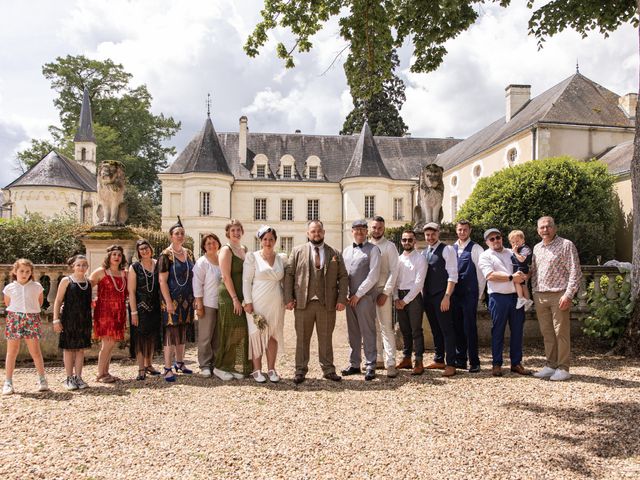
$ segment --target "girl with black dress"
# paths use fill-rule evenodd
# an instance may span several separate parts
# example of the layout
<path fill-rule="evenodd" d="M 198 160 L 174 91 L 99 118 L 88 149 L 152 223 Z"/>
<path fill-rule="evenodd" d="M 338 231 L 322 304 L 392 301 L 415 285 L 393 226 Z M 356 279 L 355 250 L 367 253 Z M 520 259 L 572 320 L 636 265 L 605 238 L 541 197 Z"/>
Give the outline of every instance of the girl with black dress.
<path fill-rule="evenodd" d="M 84 362 L 84 349 L 90 348 L 92 329 L 91 303 L 92 293 L 91 284 L 86 276 L 89 266 L 85 255 L 76 255 L 68 261 L 73 273 L 63 278 L 59 285 L 54 305 L 54 318 L 53 323 L 54 331 L 60 334 L 59 341 L 59 348 L 63 349 L 63 359 L 67 377 L 63 384 L 68 391 L 88 388 L 82 377 L 82 370 Z"/>
<path fill-rule="evenodd" d="M 149 242 L 145 239 L 139 239 L 136 244 L 136 253 L 139 261 L 132 264 L 128 273 L 128 282 L 129 304 L 131 311 L 131 336 L 133 349 L 138 363 L 138 375 L 135 380 L 145 380 L 146 374 L 155 375 L 161 374 L 152 365 L 153 355 L 158 337 L 160 333 L 161 323 L 159 287 L 157 263 L 153 256 L 153 250 Z"/>

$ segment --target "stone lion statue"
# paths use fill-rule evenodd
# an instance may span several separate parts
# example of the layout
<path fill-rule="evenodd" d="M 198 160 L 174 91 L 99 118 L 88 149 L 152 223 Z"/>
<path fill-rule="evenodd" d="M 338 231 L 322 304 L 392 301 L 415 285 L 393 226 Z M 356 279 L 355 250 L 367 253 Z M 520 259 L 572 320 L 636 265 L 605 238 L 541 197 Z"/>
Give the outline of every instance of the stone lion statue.
<path fill-rule="evenodd" d="M 414 207 L 414 221 L 417 231 L 422 231 L 422 227 L 428 222 L 440 222 L 444 190 L 443 177 L 443 168 L 435 164 L 429 164 L 424 167 L 420 173 L 417 205 Z"/>
<path fill-rule="evenodd" d="M 97 211 L 98 225 L 104 225 L 123 226 L 127 218 L 126 206 L 124 202 L 125 182 L 124 164 L 116 161 L 103 161 L 99 167 L 97 177 L 97 186 L 98 204 Z"/>

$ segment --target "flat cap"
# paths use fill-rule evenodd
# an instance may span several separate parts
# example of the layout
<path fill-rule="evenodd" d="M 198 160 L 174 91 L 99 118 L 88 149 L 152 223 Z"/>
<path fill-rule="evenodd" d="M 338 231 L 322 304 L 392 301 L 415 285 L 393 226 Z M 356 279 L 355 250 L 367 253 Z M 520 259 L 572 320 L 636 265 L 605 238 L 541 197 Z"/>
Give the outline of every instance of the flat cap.
<path fill-rule="evenodd" d="M 425 224 L 423 228 L 423 231 L 428 230 L 440 231 L 440 225 L 434 222 L 428 222 L 430 223 Z"/>
<path fill-rule="evenodd" d="M 363 219 L 359 219 L 352 222 L 352 228 L 359 228 L 363 227 L 366 228 L 368 227 L 367 222 L 367 221 Z"/>
<path fill-rule="evenodd" d="M 501 234 L 500 230 L 499 230 L 496 228 L 490 228 L 486 230 L 485 231 L 483 235 L 484 239 L 487 240 L 489 236 L 493 233 L 496 233 Z"/>

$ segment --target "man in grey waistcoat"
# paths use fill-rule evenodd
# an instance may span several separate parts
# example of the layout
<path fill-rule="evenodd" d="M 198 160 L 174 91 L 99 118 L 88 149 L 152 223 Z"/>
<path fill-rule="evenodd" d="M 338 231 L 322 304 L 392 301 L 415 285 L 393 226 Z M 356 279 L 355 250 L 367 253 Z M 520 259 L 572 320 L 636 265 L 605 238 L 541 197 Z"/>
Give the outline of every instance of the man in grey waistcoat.
<path fill-rule="evenodd" d="M 350 356 L 350 366 L 341 371 L 343 375 L 361 374 L 361 352 L 364 347 L 365 361 L 365 380 L 373 380 L 375 376 L 375 370 L 377 355 L 376 322 L 376 300 L 378 292 L 377 283 L 379 278 L 381 253 L 378 247 L 367 241 L 368 228 L 366 220 L 356 220 L 352 224 L 353 245 L 345 248 L 343 252 L 343 257 L 349 280 L 349 296 L 347 308 L 347 321 L 349 345 L 351 349 Z"/>

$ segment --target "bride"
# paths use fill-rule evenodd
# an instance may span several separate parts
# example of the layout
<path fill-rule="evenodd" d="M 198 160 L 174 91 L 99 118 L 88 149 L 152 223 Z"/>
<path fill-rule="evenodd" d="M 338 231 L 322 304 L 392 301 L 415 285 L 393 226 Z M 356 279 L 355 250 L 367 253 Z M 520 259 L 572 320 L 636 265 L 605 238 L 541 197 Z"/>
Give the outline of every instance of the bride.
<path fill-rule="evenodd" d="M 261 243 L 261 249 L 246 255 L 243 272 L 243 285 L 244 309 L 247 314 L 247 319 L 249 338 L 249 358 L 253 364 L 253 378 L 259 383 L 266 383 L 266 378 L 262 372 L 262 357 L 266 353 L 268 369 L 267 375 L 271 382 L 277 382 L 281 379 L 275 369 L 277 350 L 283 346 L 284 309 L 282 283 L 286 261 L 284 254 L 277 254 L 274 249 L 277 239 L 276 231 L 272 227 L 262 226 L 256 234 Z"/>

